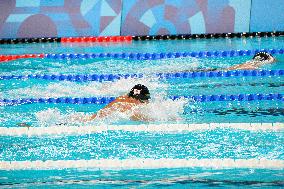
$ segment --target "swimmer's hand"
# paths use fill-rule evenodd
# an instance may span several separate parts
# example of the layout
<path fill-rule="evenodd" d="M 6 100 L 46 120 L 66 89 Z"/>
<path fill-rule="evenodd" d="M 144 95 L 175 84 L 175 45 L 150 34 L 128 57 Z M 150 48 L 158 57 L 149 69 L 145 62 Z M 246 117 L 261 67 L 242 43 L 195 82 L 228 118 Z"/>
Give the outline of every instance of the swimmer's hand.
<path fill-rule="evenodd" d="M 140 121 L 147 122 L 154 121 L 154 119 L 153 119 L 148 116 L 147 116 L 141 112 L 140 111 L 139 109 L 134 109 L 132 112 L 132 114 L 130 118 L 131 120 L 136 121 Z"/>
<path fill-rule="evenodd" d="M 96 114 L 94 114 L 86 117 L 83 117 L 79 120 L 82 122 L 88 122 L 93 121 L 97 118 L 99 118 L 101 117 Z"/>
<path fill-rule="evenodd" d="M 134 121 L 142 121 L 147 122 L 154 121 L 152 119 L 148 118 L 143 115 L 139 114 L 135 114 L 131 116 L 130 119 Z"/>
<path fill-rule="evenodd" d="M 17 123 L 17 126 L 24 127 L 28 127 L 28 128 L 32 126 L 26 123 Z"/>

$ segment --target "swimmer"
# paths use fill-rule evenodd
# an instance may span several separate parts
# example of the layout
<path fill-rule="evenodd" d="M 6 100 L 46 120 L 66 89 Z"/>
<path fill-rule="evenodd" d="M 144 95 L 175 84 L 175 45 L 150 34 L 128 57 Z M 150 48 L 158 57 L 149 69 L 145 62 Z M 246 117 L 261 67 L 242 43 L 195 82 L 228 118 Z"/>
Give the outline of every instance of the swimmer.
<path fill-rule="evenodd" d="M 260 52 L 256 54 L 255 54 L 252 60 L 244 63 L 242 64 L 236 65 L 228 68 L 225 70 L 252 70 L 257 69 L 264 65 L 271 64 L 275 62 L 276 62 L 276 60 L 271 54 L 264 52 Z"/>
<path fill-rule="evenodd" d="M 269 64 L 272 64 L 276 62 L 276 59 L 270 54 L 262 51 L 257 53 L 256 53 L 253 58 L 253 59 L 244 63 L 229 67 L 229 68 L 222 69 L 214 68 L 197 69 L 182 71 L 185 72 L 201 72 L 216 71 L 220 71 L 239 70 L 253 70 L 258 69 L 262 66 Z"/>
<path fill-rule="evenodd" d="M 131 120 L 140 121 L 151 121 L 143 115 L 139 110 L 140 109 L 135 109 L 139 106 L 143 105 L 148 104 L 150 97 L 150 93 L 147 87 L 143 85 L 139 84 L 137 84 L 132 88 L 128 94 L 121 96 L 117 97 L 117 98 L 102 109 L 98 111 L 98 113 L 93 115 L 89 117 L 76 117 L 76 120 L 80 122 L 86 122 L 91 121 L 97 118 L 104 118 L 110 115 L 114 112 L 125 112 L 130 111 L 129 113 L 131 114 L 130 118 Z M 17 125 L 21 127 L 30 127 L 32 126 L 26 123 L 18 123 Z M 67 125 L 67 123 L 58 123 L 54 125 L 60 126 Z"/>
<path fill-rule="evenodd" d="M 139 111 L 135 110 L 136 107 L 140 105 L 144 105 L 148 103 L 150 98 L 150 94 L 148 89 L 145 85 L 137 84 L 132 88 L 128 94 L 121 96 L 117 97 L 117 98 L 102 109 L 98 111 L 98 113 L 93 115 L 86 120 L 84 121 L 89 121 L 93 120 L 97 118 L 102 118 L 106 117 L 112 113 L 116 111 L 123 112 L 131 111 L 132 115 L 130 118 L 132 120 L 142 121 L 146 121 L 146 119 Z"/>

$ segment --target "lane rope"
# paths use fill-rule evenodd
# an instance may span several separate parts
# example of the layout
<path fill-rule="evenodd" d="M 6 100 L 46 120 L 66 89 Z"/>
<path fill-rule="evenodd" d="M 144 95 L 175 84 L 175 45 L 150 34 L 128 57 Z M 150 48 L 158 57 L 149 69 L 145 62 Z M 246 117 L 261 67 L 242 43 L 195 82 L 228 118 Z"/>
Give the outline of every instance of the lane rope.
<path fill-rule="evenodd" d="M 98 43 L 105 42 L 128 42 L 132 41 L 132 36 L 100 36 L 98 37 L 65 37 L 61 38 L 61 43 L 78 43 L 82 42 L 87 43 L 94 42 Z"/>
<path fill-rule="evenodd" d="M 74 160 L 45 160 L 27 161 L 0 161 L 0 170 L 36 170 L 67 169 L 71 168 L 98 169 L 106 170 L 119 169 L 150 169 L 173 168 L 191 168 L 195 167 L 210 168 L 218 169 L 235 168 L 268 169 L 280 170 L 284 169 L 284 160 L 274 159 L 257 158 L 249 159 L 233 159 L 229 158 L 215 159 L 196 159 L 190 158 L 186 159 L 164 158 L 157 159 L 147 158 L 133 158 L 131 159 L 106 159 Z"/>
<path fill-rule="evenodd" d="M 243 50 L 230 50 L 202 51 L 181 52 L 153 53 L 128 53 L 124 52 L 120 53 L 94 53 L 72 54 L 67 54 L 63 53 L 59 54 L 44 54 L 45 58 L 56 59 L 84 59 L 107 58 L 119 59 L 136 60 L 155 60 L 173 58 L 192 57 L 199 58 L 222 57 L 228 57 L 247 56 L 251 56 L 261 51 L 266 52 L 272 54 L 283 54 L 284 52 L 284 48 L 279 48 L 281 49 L 265 49 Z"/>
<path fill-rule="evenodd" d="M 242 77 L 261 77 L 280 76 L 284 76 L 284 70 L 233 70 L 231 71 L 219 71 L 197 72 L 185 72 L 165 73 L 161 73 L 151 74 L 154 78 L 165 79 L 188 78 L 211 78 Z M 60 81 L 74 81 L 78 82 L 91 81 L 103 82 L 110 81 L 112 82 L 120 79 L 137 78 L 142 78 L 150 75 L 148 74 L 136 73 L 138 74 L 88 74 L 82 75 L 84 74 L 74 75 L 66 75 L 62 74 L 58 75 L 53 74 L 53 75 L 44 74 L 42 75 L 38 74 L 34 75 L 20 75 L 0 76 L 0 80 L 5 80 L 22 79 L 20 80 L 33 79 L 53 80 Z"/>
<path fill-rule="evenodd" d="M 116 59 L 139 60 L 154 60 L 174 58 L 191 57 L 200 58 L 223 57 L 230 57 L 247 56 L 251 56 L 261 51 L 266 52 L 272 54 L 284 54 L 284 47 L 279 49 L 266 49 L 244 50 L 238 50 L 204 51 L 179 52 L 155 53 L 124 53 L 126 52 L 118 53 L 83 53 L 75 54 L 71 53 L 71 54 L 67 53 L 55 54 L 32 54 L 31 57 L 23 57 L 27 55 L 0 55 L 0 62 L 5 62 L 22 58 L 37 58 L 60 59 L 109 59 L 107 58 Z"/>
<path fill-rule="evenodd" d="M 61 103 L 66 104 L 107 104 L 113 101 L 117 97 L 78 97 L 74 98 L 68 97 L 61 97 L 57 98 L 32 98 L 10 99 L 0 99 L 0 106 L 12 106 L 26 104 L 40 103 L 47 104 L 57 104 Z M 178 96 L 169 96 L 168 98 L 172 100 L 176 100 L 182 98 L 189 99 L 193 100 L 197 102 L 201 102 L 224 101 L 260 101 L 264 100 L 277 101 L 284 101 L 284 97 L 283 94 L 246 94 L 228 95 L 224 95 L 220 94 L 222 95 L 200 95 Z"/>
<path fill-rule="evenodd" d="M 284 131 L 284 123 L 205 123 L 201 124 L 152 124 L 130 125 L 108 125 L 108 124 L 93 126 L 59 126 L 37 127 L 0 127 L 0 136 L 26 136 L 30 137 L 35 136 L 61 135 L 67 135 L 71 136 L 82 135 L 112 131 L 135 132 L 168 133 L 185 133 L 197 131 L 204 131 L 220 129 L 233 129 L 250 131 L 255 132 L 262 131 L 270 131 L 275 132 Z"/>
<path fill-rule="evenodd" d="M 241 38 L 264 37 L 278 37 L 284 35 L 284 31 L 274 31 L 272 32 L 251 32 L 229 33 L 217 33 L 195 34 L 187 34 L 165 35 L 157 35 L 153 36 L 149 35 L 139 36 L 93 36 L 71 37 L 57 37 L 27 38 L 12 38 L 0 39 L 0 44 L 17 44 L 26 43 L 24 44 L 33 43 L 45 43 L 49 42 L 66 43 L 73 43 L 73 42 L 77 43 L 84 42 L 82 43 L 99 42 L 125 42 L 132 41 L 159 40 L 177 40 L 200 39 L 206 39 L 229 38 Z"/>
<path fill-rule="evenodd" d="M 0 55 L 0 63 L 2 62 L 6 62 L 15 60 L 20 59 L 35 58 L 44 58 L 45 55 L 43 54 L 23 54 L 21 55 Z"/>
<path fill-rule="evenodd" d="M 83 37 L 55 37 L 49 38 L 51 37 L 45 38 L 14 38 L 4 39 L 0 39 L 0 44 L 20 44 L 41 43 L 49 43 L 53 42 L 62 43 L 101 43 L 118 42 L 122 43 L 123 42 L 131 42 L 133 37 L 131 36 L 85 36 Z"/>
<path fill-rule="evenodd" d="M 157 35 L 153 36 L 149 35 L 139 36 L 134 36 L 131 38 L 135 41 L 145 41 L 150 40 L 148 41 L 155 40 L 178 40 L 197 39 L 208 39 L 227 38 L 243 38 L 262 37 L 277 37 L 282 36 L 284 35 L 284 31 L 277 31 L 273 32 L 252 32 L 232 33 L 216 33 L 196 34 L 187 34 L 167 35 Z"/>

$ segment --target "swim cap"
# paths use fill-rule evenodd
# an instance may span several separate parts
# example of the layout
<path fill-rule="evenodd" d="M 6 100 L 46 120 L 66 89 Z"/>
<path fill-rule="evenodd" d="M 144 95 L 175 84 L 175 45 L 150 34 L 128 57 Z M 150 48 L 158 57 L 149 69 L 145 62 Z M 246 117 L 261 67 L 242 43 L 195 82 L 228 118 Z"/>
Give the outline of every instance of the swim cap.
<path fill-rule="evenodd" d="M 150 98 L 150 94 L 148 88 L 146 86 L 139 84 L 138 84 L 134 86 L 130 91 L 128 95 L 130 97 L 140 100 L 142 102 L 146 100 L 149 100 Z M 134 96 L 134 89 L 140 90 L 140 94 L 135 94 Z"/>
<path fill-rule="evenodd" d="M 274 61 L 274 57 L 270 54 L 265 52 L 258 52 L 258 53 L 254 55 L 253 60 L 258 61 L 272 61 L 270 60 Z"/>

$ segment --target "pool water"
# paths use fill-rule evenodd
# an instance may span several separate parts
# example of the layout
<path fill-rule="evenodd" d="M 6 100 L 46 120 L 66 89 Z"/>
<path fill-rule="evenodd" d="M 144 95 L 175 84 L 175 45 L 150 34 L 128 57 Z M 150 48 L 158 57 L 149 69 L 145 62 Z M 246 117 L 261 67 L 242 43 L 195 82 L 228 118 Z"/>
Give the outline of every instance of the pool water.
<path fill-rule="evenodd" d="M 100 82 L 96 81 L 65 81 L 38 79 L 18 79 L 0 80 L 0 99 L 45 98 L 65 98 L 115 97 L 125 94 L 136 84 L 141 83 L 149 88 L 151 95 L 151 102 L 140 110 L 149 118 L 149 122 L 131 121 L 128 114 L 116 112 L 107 118 L 86 123 L 79 122 L 76 117 L 89 116 L 102 108 L 107 104 L 95 104 L 35 103 L 10 106 L 1 104 L 0 111 L 0 184 L 5 187 L 40 187 L 82 188 L 88 186 L 109 187 L 113 186 L 121 188 L 138 187 L 154 188 L 159 187 L 181 188 L 198 187 L 284 187 L 283 165 L 284 159 L 284 140 L 283 125 L 284 117 L 283 100 L 221 101 L 197 101 L 191 98 L 180 98 L 173 101 L 170 96 L 261 94 L 284 94 L 284 75 L 256 76 L 206 77 L 182 78 L 158 78 L 155 73 L 181 73 L 197 69 L 217 68 L 221 70 L 240 63 L 250 60 L 252 56 L 197 58 L 190 57 L 153 60 L 134 60 L 105 58 L 85 59 L 20 59 L 0 64 L 0 76 L 40 74 L 56 75 L 65 74 L 128 74 L 141 73 L 145 76 L 141 78 L 131 78 Z M 283 48 L 283 37 L 270 38 L 178 40 L 174 41 L 135 41 L 131 43 L 79 44 L 29 44 L 1 45 L 0 54 L 51 53 L 150 52 L 177 52 L 192 51 L 274 49 Z M 284 70 L 284 54 L 276 54 L 277 63 L 261 67 L 262 70 Z M 24 128 L 17 124 L 25 122 L 32 127 Z M 213 128 L 212 123 L 221 125 Z M 51 135 L 50 129 L 56 129 Z M 103 126 L 106 130 L 100 131 Z M 180 130 L 183 126 L 187 129 Z"/>

